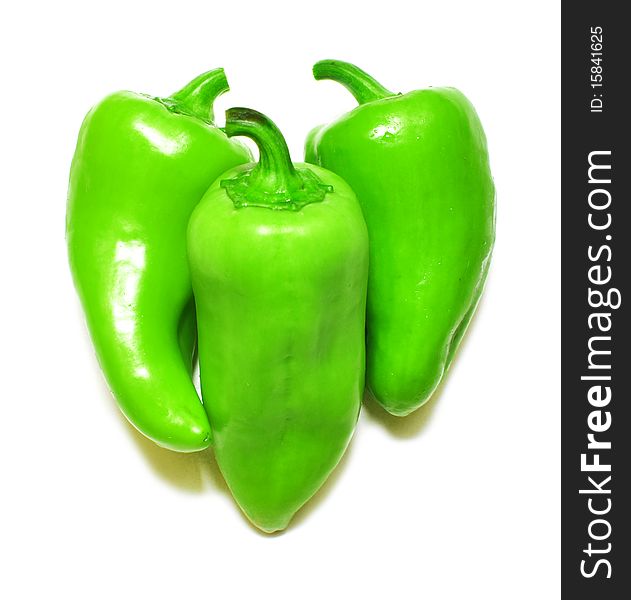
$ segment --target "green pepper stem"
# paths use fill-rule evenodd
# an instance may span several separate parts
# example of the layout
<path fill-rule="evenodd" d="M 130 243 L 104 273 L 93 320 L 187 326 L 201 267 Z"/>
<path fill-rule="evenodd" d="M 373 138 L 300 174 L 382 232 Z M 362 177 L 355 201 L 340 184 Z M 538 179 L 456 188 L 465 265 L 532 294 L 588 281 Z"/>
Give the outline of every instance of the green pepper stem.
<path fill-rule="evenodd" d="M 294 190 L 302 188 L 302 182 L 292 163 L 286 142 L 281 132 L 271 120 L 260 112 L 247 108 L 237 107 L 226 110 L 226 119 L 225 132 L 229 137 L 238 136 L 244 136 L 253 140 L 258 147 L 260 155 L 258 164 L 253 169 L 250 176 L 253 182 L 268 193 L 275 194 Z"/>
<path fill-rule="evenodd" d="M 317 62 L 313 67 L 313 75 L 316 80 L 321 80 L 326 79 L 335 81 L 343 85 L 355 98 L 359 104 L 362 104 L 373 101 L 396 95 L 384 87 L 368 74 L 353 64 L 342 61 L 329 59 Z"/>
<path fill-rule="evenodd" d="M 217 68 L 198 76 L 180 90 L 171 95 L 170 98 L 174 103 L 177 111 L 195 117 L 212 124 L 214 120 L 213 104 L 217 97 L 230 89 L 223 68 Z"/>

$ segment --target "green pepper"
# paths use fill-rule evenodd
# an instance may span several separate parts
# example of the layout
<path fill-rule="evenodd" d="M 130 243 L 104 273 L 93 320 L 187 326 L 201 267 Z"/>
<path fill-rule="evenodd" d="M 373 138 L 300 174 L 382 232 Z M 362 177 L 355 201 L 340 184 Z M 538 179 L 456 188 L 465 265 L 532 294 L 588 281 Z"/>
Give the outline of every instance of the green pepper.
<path fill-rule="evenodd" d="M 294 513 L 316 492 L 339 461 L 352 436 L 359 412 L 364 384 L 365 356 L 365 304 L 368 264 L 368 235 L 356 195 L 341 178 L 317 166 L 293 164 L 281 133 L 267 117 L 250 109 L 235 108 L 227 111 L 226 132 L 229 136 L 245 136 L 254 140 L 260 150 L 260 161 L 229 170 L 211 187 L 193 213 L 188 230 L 188 253 L 197 311 L 202 396 L 212 429 L 217 462 L 238 504 L 254 525 L 267 532 L 285 529 Z"/>
<path fill-rule="evenodd" d="M 166 100 L 128 92 L 113 93 L 91 109 L 83 122 L 71 168 L 66 229 L 70 265 L 97 356 L 108 383 L 123 413 L 137 429 L 163 447 L 185 452 L 203 449 L 210 444 L 211 434 L 207 417 L 192 382 L 191 368 L 196 338 L 194 303 L 186 255 L 186 228 L 191 212 L 215 177 L 231 167 L 251 160 L 250 152 L 213 125 L 212 105 L 215 98 L 229 88 L 222 68 L 201 75 Z"/>
<path fill-rule="evenodd" d="M 330 169 L 345 179 L 358 196 L 370 235 L 370 265 L 367 311 L 367 386 L 370 393 L 388 412 L 402 417 L 427 401 L 447 371 L 479 301 L 488 269 L 495 235 L 495 191 L 489 167 L 485 135 L 474 109 L 462 93 L 452 88 L 433 88 L 395 95 L 357 67 L 340 61 L 326 60 L 314 65 L 314 78 L 338 81 L 354 95 L 360 105 L 333 123 L 313 129 L 306 142 L 306 161 Z"/>

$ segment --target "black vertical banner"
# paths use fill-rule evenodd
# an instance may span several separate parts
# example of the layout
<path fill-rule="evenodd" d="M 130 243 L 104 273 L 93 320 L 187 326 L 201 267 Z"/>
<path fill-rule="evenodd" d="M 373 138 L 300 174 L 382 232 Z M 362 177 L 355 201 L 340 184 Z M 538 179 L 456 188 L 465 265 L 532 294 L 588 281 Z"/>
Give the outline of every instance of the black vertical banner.
<path fill-rule="evenodd" d="M 623 15 L 626 2 L 601 0 L 592 2 L 563 0 L 562 11 L 562 597 L 571 600 L 631 599 L 631 390 L 631 330 L 629 320 L 631 301 L 631 221 L 629 217 L 631 166 L 631 99 L 630 88 L 631 29 Z"/>

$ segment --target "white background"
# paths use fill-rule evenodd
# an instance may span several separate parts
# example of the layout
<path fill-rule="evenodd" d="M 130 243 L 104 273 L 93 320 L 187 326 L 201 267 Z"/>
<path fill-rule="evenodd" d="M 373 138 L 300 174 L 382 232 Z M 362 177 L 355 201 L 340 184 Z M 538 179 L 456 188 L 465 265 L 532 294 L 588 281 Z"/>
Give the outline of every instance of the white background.
<path fill-rule="evenodd" d="M 540 0 L 522 4 L 500 1 L 330 2 L 117 2 L 23 2 L 2 10 L 0 40 L 2 63 L 0 126 L 1 400 L 0 597 L 8 599 L 215 598 L 305 599 L 318 598 L 543 599 L 559 597 L 560 520 L 559 507 L 559 154 L 559 73 L 560 27 L 558 3 Z M 340 58 L 357 63 L 396 92 L 437 84 L 457 86 L 473 101 L 485 126 L 498 193 L 497 244 L 484 299 L 446 384 L 430 404 L 404 420 L 389 417 L 373 406 L 363 411 L 352 447 L 328 483 L 283 535 L 268 537 L 249 527 L 228 494 L 211 454 L 178 455 L 158 448 L 142 438 L 119 415 L 96 363 L 66 265 L 64 217 L 68 170 L 81 120 L 90 106 L 112 90 L 127 89 L 165 96 L 208 68 L 224 65 L 232 88 L 215 106 L 220 123 L 229 105 L 253 106 L 271 116 L 285 133 L 295 160 L 301 160 L 304 135 L 314 126 L 354 107 L 354 99 L 337 84 L 312 80 L 310 66 L 320 58 Z"/>

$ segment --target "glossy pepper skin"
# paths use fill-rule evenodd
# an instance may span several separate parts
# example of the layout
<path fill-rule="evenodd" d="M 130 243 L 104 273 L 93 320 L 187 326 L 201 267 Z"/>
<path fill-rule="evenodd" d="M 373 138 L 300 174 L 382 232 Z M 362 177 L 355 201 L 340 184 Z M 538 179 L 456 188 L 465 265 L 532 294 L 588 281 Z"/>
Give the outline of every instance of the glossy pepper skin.
<path fill-rule="evenodd" d="M 339 461 L 352 435 L 359 413 L 364 384 L 365 354 L 365 304 L 368 262 L 368 239 L 365 223 L 353 191 L 337 176 L 316 166 L 292 164 L 283 137 L 271 120 L 251 109 L 230 109 L 227 113 L 226 134 L 251 137 L 260 148 L 260 161 L 230 170 L 213 185 L 193 213 L 188 230 L 188 251 L 197 311 L 202 395 L 212 428 L 217 462 L 238 504 L 253 523 L 267 533 L 286 528 L 294 513 L 316 492 Z"/>
<path fill-rule="evenodd" d="M 115 92 L 90 110 L 82 125 L 71 169 L 67 209 L 66 233 L 70 265 L 97 356 L 108 383 L 123 413 L 138 430 L 164 448 L 186 452 L 204 449 L 212 440 L 208 419 L 191 380 L 191 368 L 196 336 L 194 303 L 186 255 L 186 227 L 191 213 L 212 181 L 226 169 L 251 160 L 249 152 L 212 125 L 212 104 L 217 95 L 229 89 L 222 68 L 201 75 L 181 90 L 164 100 L 130 92 Z"/>
<path fill-rule="evenodd" d="M 367 312 L 367 386 L 370 393 L 390 414 L 405 416 L 427 401 L 446 373 L 478 303 L 486 277 L 495 235 L 495 191 L 489 167 L 485 135 L 474 108 L 460 92 L 452 88 L 433 88 L 402 94 L 391 93 L 359 68 L 340 61 L 328 60 L 317 63 L 313 70 L 316 79 L 329 79 L 342 83 L 355 97 L 360 105 L 331 124 L 312 130 L 306 142 L 306 161 L 330 169 L 345 179 L 356 193 L 366 219 L 370 238 L 370 266 Z"/>

